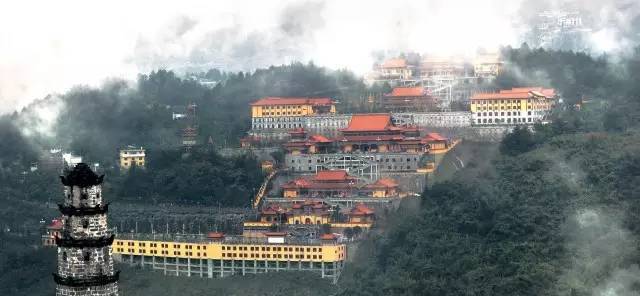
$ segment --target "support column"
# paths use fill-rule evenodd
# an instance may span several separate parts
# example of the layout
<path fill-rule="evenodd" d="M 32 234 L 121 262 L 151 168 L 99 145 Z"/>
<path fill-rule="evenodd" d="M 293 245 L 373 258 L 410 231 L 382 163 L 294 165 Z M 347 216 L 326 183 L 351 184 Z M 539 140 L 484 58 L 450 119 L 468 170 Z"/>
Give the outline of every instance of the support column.
<path fill-rule="evenodd" d="M 213 264 L 211 259 L 207 259 L 207 274 L 208 278 L 213 278 Z"/>
<path fill-rule="evenodd" d="M 163 259 L 164 262 L 163 263 L 163 272 L 166 277 L 167 273 L 167 257 L 163 257 L 164 261 Z"/>
<path fill-rule="evenodd" d="M 232 259 L 231 261 L 231 265 L 232 275 L 235 275 L 235 259 Z"/>
<path fill-rule="evenodd" d="M 187 258 L 187 269 L 188 275 L 186 276 L 191 277 L 191 258 Z"/>
<path fill-rule="evenodd" d="M 245 265 L 246 261 L 247 260 L 242 260 L 242 274 L 243 276 L 247 273 L 245 273 L 246 263 Z"/>
<path fill-rule="evenodd" d="M 321 264 L 321 277 L 324 278 L 325 278 L 325 268 L 324 261 L 322 261 Z"/>
<path fill-rule="evenodd" d="M 254 274 L 255 274 L 259 273 L 257 271 L 257 260 L 254 260 Z"/>
<path fill-rule="evenodd" d="M 220 262 L 220 276 L 221 278 L 224 277 L 224 259 L 221 259 Z"/>

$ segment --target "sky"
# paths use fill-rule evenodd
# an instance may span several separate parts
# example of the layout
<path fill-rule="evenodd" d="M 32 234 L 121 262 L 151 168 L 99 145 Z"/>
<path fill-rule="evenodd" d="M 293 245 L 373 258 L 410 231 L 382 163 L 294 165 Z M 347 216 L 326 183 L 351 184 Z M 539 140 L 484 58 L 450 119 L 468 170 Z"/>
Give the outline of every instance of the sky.
<path fill-rule="evenodd" d="M 116 77 L 134 80 L 137 74 L 161 68 L 172 69 L 180 72 L 217 67 L 225 70 L 244 71 L 296 61 L 309 62 L 332 68 L 346 68 L 362 75 L 372 67 L 375 51 L 410 51 L 441 54 L 473 54 L 479 47 L 494 51 L 502 45 L 518 45 L 522 34 L 518 24 L 522 19 L 522 10 L 528 3 L 523 0 L 433 0 L 355 1 L 326 0 L 294 1 L 290 0 L 264 1 L 230 0 L 206 1 L 185 0 L 175 1 L 123 1 L 119 0 L 81 1 L 64 0 L 56 1 L 23 0 L 4 3 L 0 13 L 0 114 L 22 108 L 35 99 L 54 93 L 63 93 L 75 85 L 99 86 L 106 79 Z M 612 33 L 600 32 L 602 42 L 616 43 Z"/>

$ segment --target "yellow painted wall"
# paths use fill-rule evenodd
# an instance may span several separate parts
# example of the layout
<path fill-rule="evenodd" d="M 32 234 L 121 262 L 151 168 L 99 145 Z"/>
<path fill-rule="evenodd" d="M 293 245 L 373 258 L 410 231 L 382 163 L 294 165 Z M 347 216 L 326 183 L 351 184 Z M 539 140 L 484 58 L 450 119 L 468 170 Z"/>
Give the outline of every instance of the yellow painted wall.
<path fill-rule="evenodd" d="M 294 198 L 298 196 L 297 194 L 297 190 L 293 189 L 285 189 L 283 194 L 285 198 Z"/>
<path fill-rule="evenodd" d="M 301 245 L 271 244 L 227 244 L 211 242 L 195 243 L 125 240 L 115 239 L 113 245 L 113 254 L 136 255 L 141 255 L 161 257 L 189 258 L 193 259 L 236 260 L 255 260 L 331 262 L 342 261 L 346 258 L 346 248 L 344 244 Z"/>
<path fill-rule="evenodd" d="M 329 216 L 325 216 L 309 214 L 310 215 L 295 215 L 287 218 L 287 223 L 290 224 L 297 224 L 295 223 L 296 221 L 300 222 L 298 224 L 305 224 L 306 219 L 310 219 L 311 220 L 311 224 L 318 224 L 317 221 L 320 221 L 319 225 L 320 224 L 327 224 L 331 221 Z"/>
<path fill-rule="evenodd" d="M 256 118 L 263 117 L 276 117 L 299 116 L 303 116 L 314 115 L 313 106 L 308 104 L 306 105 L 281 105 L 259 106 L 252 106 L 251 111 L 252 117 Z M 330 109 L 330 113 L 335 113 L 336 111 L 335 105 L 331 105 Z"/>
<path fill-rule="evenodd" d="M 124 169 L 127 169 L 134 165 L 138 166 L 139 167 L 145 167 L 146 155 L 144 155 L 144 150 L 121 150 L 120 152 L 119 161 L 120 167 Z M 126 154 L 126 152 L 131 153 L 143 154 L 141 155 L 132 156 L 128 154 Z"/>
<path fill-rule="evenodd" d="M 374 190 L 373 193 L 373 197 L 379 198 L 383 198 L 386 197 L 386 191 L 384 190 Z"/>

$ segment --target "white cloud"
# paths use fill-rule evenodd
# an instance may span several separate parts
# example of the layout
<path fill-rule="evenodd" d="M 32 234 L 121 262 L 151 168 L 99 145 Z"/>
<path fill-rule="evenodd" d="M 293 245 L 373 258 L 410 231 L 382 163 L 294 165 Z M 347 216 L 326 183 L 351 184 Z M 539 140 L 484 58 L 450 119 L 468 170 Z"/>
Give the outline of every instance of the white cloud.
<path fill-rule="evenodd" d="M 184 0 L 180 1 L 78 1 L 74 0 L 52 1 L 25 0 L 4 2 L 0 17 L 0 114 L 24 106 L 34 99 L 52 92 L 63 92 L 76 84 L 99 85 L 103 79 L 114 76 L 133 79 L 138 72 L 145 72 L 158 67 L 181 68 L 206 66 L 221 67 L 233 70 L 249 70 L 271 64 L 313 60 L 318 64 L 334 68 L 349 68 L 362 73 L 371 67 L 373 50 L 409 50 L 419 52 L 452 53 L 468 54 L 480 47 L 494 49 L 501 45 L 518 43 L 519 32 L 514 26 L 523 0 L 440 0 L 358 1 L 322 0 L 296 1 L 290 0 L 268 1 L 231 0 L 211 1 Z"/>

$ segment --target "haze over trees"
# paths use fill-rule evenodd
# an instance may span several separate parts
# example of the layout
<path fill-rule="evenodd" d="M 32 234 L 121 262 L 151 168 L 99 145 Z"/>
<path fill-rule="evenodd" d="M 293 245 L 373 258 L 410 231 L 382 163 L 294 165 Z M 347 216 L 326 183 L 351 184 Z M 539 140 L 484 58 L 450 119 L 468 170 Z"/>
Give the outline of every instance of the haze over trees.
<path fill-rule="evenodd" d="M 555 87 L 566 101 L 553 115 L 553 124 L 526 129 L 517 129 L 493 149 L 484 150 L 451 178 L 425 190 L 419 207 L 392 212 L 384 233 L 372 233 L 350 261 L 336 290 L 306 281 L 320 292 L 354 295 L 593 295 L 616 287 L 621 295 L 639 293 L 637 241 L 640 234 L 640 158 L 640 121 L 640 49 L 635 55 L 617 60 L 604 56 L 595 58 L 579 53 L 524 48 L 503 50 L 509 62 L 508 69 L 496 80 L 495 87 L 534 85 Z M 331 71 L 312 65 L 295 64 L 247 73 L 210 73 L 221 81 L 211 89 L 162 69 L 142 76 L 134 83 L 112 81 L 97 89 L 82 87 L 35 103 L 22 112 L 0 117 L 0 224 L 13 230 L 2 235 L 0 270 L 12 271 L 0 274 L 0 295 L 33 295 L 52 286 L 50 277 L 24 278 L 29 272 L 48 275 L 52 266 L 37 263 L 53 256 L 27 247 L 39 243 L 19 238 L 15 228 L 37 224 L 38 219 L 56 214 L 43 203 L 61 197 L 55 174 L 39 171 L 23 174 L 44 149 L 59 145 L 100 164 L 108 176 L 105 188 L 111 201 L 139 203 L 186 203 L 245 207 L 263 176 L 253 156 L 223 157 L 216 152 L 219 147 L 230 146 L 249 128 L 247 104 L 262 96 L 312 95 L 337 97 L 344 112 L 366 110 L 361 100 L 370 92 L 381 92 L 382 86 L 368 87 L 349 71 Z M 179 146 L 180 123 L 171 119 L 172 107 L 196 103 L 201 144 L 213 137 L 214 146 L 205 145 L 184 159 Z M 129 144 L 146 146 L 148 153 L 148 168 L 120 174 L 115 165 L 119 148 Z M 149 283 L 156 275 L 136 275 L 126 284 L 144 291 L 162 292 L 162 282 Z M 57 106 L 54 121 L 33 120 L 42 107 Z M 209 283 L 189 281 L 200 289 Z M 241 288 L 232 284 L 234 291 L 255 291 Z M 479 146 L 496 144 L 470 143 Z"/>
<path fill-rule="evenodd" d="M 640 138 L 638 121 L 640 93 L 634 78 L 640 75 L 638 65 L 640 51 L 619 65 L 577 53 L 522 49 L 507 49 L 513 66 L 497 80 L 506 87 L 523 85 L 526 73 L 543 73 L 562 92 L 569 103 L 555 113 L 553 124 L 527 129 L 516 129 L 501 142 L 499 153 L 485 154 L 491 165 L 478 165 L 478 161 L 470 163 L 450 180 L 434 185 L 424 191 L 420 207 L 412 211 L 405 210 L 383 234 L 376 234 L 360 247 L 353 264 L 348 265 L 342 280 L 342 295 L 607 295 L 636 295 L 639 291 L 638 265 L 640 257 L 636 246 L 640 237 L 639 192 L 640 169 L 638 157 Z M 582 103 L 580 111 L 573 107 L 572 103 Z"/>

